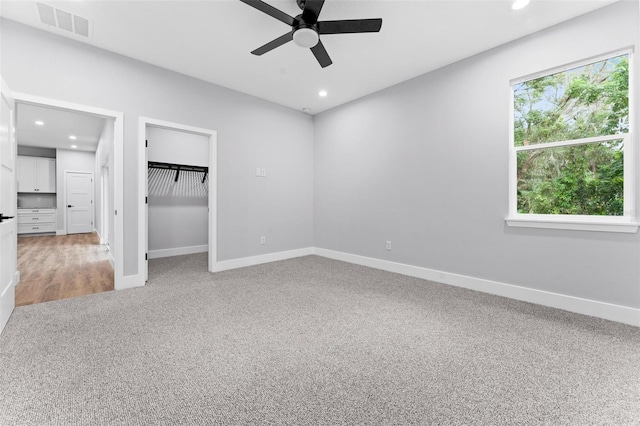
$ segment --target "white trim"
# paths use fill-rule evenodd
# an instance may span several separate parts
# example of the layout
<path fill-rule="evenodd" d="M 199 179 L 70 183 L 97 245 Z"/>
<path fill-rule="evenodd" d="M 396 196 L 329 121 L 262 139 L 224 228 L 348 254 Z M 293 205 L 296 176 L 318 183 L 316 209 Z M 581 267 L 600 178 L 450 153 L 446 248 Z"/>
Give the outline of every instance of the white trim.
<path fill-rule="evenodd" d="M 200 245 L 196 246 L 192 246 L 165 249 L 153 250 L 149 250 L 148 255 L 149 259 L 163 258 L 168 257 L 184 255 L 199 253 L 208 252 L 208 245 Z"/>
<path fill-rule="evenodd" d="M 56 229 L 56 236 L 62 236 L 67 235 L 66 230 L 64 229 L 60 230 L 59 228 L 57 231 Z"/>
<path fill-rule="evenodd" d="M 595 63 L 616 57 L 626 55 L 631 56 L 634 52 L 633 46 L 624 48 L 606 53 L 597 55 L 569 63 L 561 66 L 553 67 L 524 76 L 513 79 L 509 82 L 511 86 L 537 79 L 538 78 L 563 72 Z"/>
<path fill-rule="evenodd" d="M 39 105 L 43 105 L 52 107 L 77 111 L 108 117 L 114 120 L 114 160 L 113 169 L 115 185 L 114 192 L 114 206 L 113 206 L 115 217 L 114 223 L 115 229 L 110 231 L 114 233 L 115 266 L 114 269 L 114 286 L 116 290 L 129 287 L 125 285 L 124 276 L 124 176 L 123 170 L 124 146 L 124 113 L 117 111 L 79 104 L 22 93 L 13 93 L 17 102 Z"/>
<path fill-rule="evenodd" d="M 314 248 L 314 254 L 320 256 L 400 274 L 473 290 L 527 302 L 581 314 L 618 322 L 640 327 L 640 309 L 575 297 L 488 280 L 383 260 L 319 248 Z"/>
<path fill-rule="evenodd" d="M 513 227 L 534 228 L 587 231 L 625 233 L 635 233 L 638 231 L 639 223 L 629 221 L 628 219 L 618 221 L 611 217 L 602 217 L 603 220 L 599 217 L 586 216 L 587 220 L 579 220 L 585 216 L 578 216 L 574 217 L 564 215 L 560 216 L 544 215 L 530 215 L 520 214 L 516 217 L 509 217 L 504 220 L 508 226 Z"/>
<path fill-rule="evenodd" d="M 116 290 L 122 290 L 134 288 L 139 287 L 144 287 L 144 281 L 138 273 L 137 275 L 133 275 L 123 276 L 119 288 Z"/>
<path fill-rule="evenodd" d="M 599 136 L 577 139 L 561 141 L 537 143 L 531 145 L 519 146 L 515 147 L 516 152 L 519 152 L 532 150 L 556 148 L 561 147 L 582 145 L 622 140 L 625 146 L 629 141 L 630 137 L 630 133 L 619 133 L 614 135 Z"/>
<path fill-rule="evenodd" d="M 20 284 L 21 276 L 20 271 L 16 270 L 14 277 L 14 282 L 16 286 L 19 284 Z"/>
<path fill-rule="evenodd" d="M 219 261 L 215 263 L 215 270 L 210 272 L 217 272 L 251 266 L 278 261 L 311 255 L 315 253 L 315 248 L 310 247 L 308 248 L 298 249 L 287 251 L 271 253 L 266 254 L 223 261 Z"/>
<path fill-rule="evenodd" d="M 138 210 L 138 256 L 139 274 L 143 286 L 148 276 L 147 263 L 145 256 L 148 240 L 147 232 L 148 228 L 145 200 L 147 193 L 147 184 L 148 176 L 145 146 L 147 126 L 157 127 L 208 136 L 209 140 L 209 186 L 208 203 L 209 213 L 208 250 L 209 254 L 208 259 L 209 271 L 214 272 L 216 268 L 217 258 L 217 181 L 217 131 L 161 120 L 145 117 L 139 117 L 138 138 L 138 191 L 139 195 Z"/>

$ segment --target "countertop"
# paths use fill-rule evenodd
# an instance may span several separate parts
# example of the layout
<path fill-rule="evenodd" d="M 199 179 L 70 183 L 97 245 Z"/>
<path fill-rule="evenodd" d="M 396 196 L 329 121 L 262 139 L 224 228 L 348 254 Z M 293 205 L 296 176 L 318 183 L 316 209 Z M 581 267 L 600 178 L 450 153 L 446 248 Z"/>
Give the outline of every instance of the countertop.
<path fill-rule="evenodd" d="M 58 209 L 55 207 L 18 207 L 18 210 L 34 210 L 51 209 Z"/>

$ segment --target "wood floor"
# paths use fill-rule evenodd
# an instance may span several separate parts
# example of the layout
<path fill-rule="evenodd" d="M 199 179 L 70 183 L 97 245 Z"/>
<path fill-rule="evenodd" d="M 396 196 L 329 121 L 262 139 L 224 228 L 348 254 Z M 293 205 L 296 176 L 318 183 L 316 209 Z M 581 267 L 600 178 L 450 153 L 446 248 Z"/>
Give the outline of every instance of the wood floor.
<path fill-rule="evenodd" d="M 114 271 L 108 260 L 108 252 L 105 246 L 99 244 L 99 239 L 96 233 L 59 236 L 18 237 L 18 269 L 20 273 L 20 282 L 16 289 L 16 306 L 21 306 L 48 301 L 57 300 L 113 290 L 114 286 Z"/>

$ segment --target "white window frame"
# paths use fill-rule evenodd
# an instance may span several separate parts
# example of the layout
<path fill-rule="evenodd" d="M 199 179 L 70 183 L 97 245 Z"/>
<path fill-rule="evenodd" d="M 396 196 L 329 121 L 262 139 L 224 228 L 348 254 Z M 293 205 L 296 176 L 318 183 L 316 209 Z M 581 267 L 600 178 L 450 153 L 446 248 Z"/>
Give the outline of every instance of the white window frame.
<path fill-rule="evenodd" d="M 635 119 L 634 60 L 633 48 L 612 52 L 512 80 L 510 84 L 509 133 L 509 214 L 505 221 L 508 226 L 517 227 L 612 232 L 635 233 L 638 229 L 635 192 L 636 185 L 635 154 Z M 514 89 L 515 85 L 541 77 L 558 73 L 621 55 L 628 55 L 629 61 L 629 132 L 625 133 L 564 141 L 559 141 L 516 147 L 514 139 Z M 623 165 L 624 169 L 624 199 L 623 216 L 527 214 L 517 212 L 517 153 L 522 151 L 589 144 L 624 139 L 623 151 L 624 155 Z"/>

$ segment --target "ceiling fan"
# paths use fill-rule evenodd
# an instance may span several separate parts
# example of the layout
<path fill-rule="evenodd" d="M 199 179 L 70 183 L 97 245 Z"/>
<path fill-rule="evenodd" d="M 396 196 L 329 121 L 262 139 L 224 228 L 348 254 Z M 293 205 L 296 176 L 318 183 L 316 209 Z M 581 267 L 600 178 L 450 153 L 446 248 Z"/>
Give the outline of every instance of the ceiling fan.
<path fill-rule="evenodd" d="M 319 15 L 325 0 L 296 0 L 298 5 L 303 12 L 295 17 L 291 16 L 268 4 L 261 0 L 239 0 L 244 3 L 283 22 L 292 27 L 291 31 L 252 51 L 254 55 L 262 55 L 292 40 L 299 46 L 310 49 L 323 68 L 331 65 L 332 61 L 320 39 L 320 35 L 354 33 L 380 32 L 383 19 L 364 19 L 319 21 Z"/>

